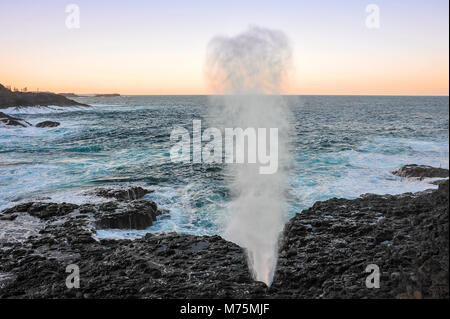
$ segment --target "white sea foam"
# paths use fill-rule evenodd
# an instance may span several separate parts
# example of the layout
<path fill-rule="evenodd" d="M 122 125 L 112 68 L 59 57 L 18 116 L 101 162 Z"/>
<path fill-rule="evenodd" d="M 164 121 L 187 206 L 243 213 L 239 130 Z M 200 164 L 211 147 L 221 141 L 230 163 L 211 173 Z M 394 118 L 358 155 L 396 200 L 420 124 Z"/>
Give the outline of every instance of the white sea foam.
<path fill-rule="evenodd" d="M 439 141 L 423 141 L 419 139 L 395 138 L 374 138 L 365 142 L 358 149 L 347 151 L 323 154 L 317 157 L 318 162 L 332 162 L 337 164 L 327 166 L 322 172 L 320 163 L 318 166 L 320 170 L 310 177 L 305 177 L 300 167 L 294 171 L 290 178 L 291 182 L 290 197 L 291 201 L 301 205 L 302 209 L 312 206 L 317 200 L 324 200 L 334 197 L 355 198 L 365 193 L 381 194 L 389 194 L 393 195 L 408 192 L 418 192 L 430 189 L 435 189 L 439 186 L 429 183 L 439 179 L 422 179 L 424 180 L 402 178 L 394 175 L 390 172 L 406 164 L 420 164 L 448 168 L 448 142 Z M 406 151 L 393 153 L 388 152 L 392 149 L 412 150 L 410 152 Z"/>
<path fill-rule="evenodd" d="M 53 105 L 55 106 L 41 106 L 19 107 L 10 107 L 2 109 L 1 108 L 1 112 L 8 114 L 46 114 L 53 113 L 72 112 L 76 111 L 85 110 L 89 107 L 79 106 L 59 106 Z"/>
<path fill-rule="evenodd" d="M 134 239 L 142 237 L 147 233 L 163 233 L 174 232 L 197 235 L 211 235 L 219 233 L 224 226 L 225 220 L 220 212 L 225 209 L 218 203 L 213 207 L 209 208 L 208 212 L 200 211 L 191 205 L 192 198 L 196 196 L 197 189 L 202 186 L 194 182 L 183 187 L 153 186 L 153 192 L 145 196 L 145 200 L 150 200 L 155 202 L 160 210 L 167 211 L 167 214 L 161 215 L 153 225 L 144 230 L 103 229 L 97 231 L 97 238 L 128 239 Z M 202 193 L 202 197 L 209 195 Z M 217 227 L 211 227 L 214 223 Z"/>
<path fill-rule="evenodd" d="M 19 214 L 13 222 L 5 220 L 0 220 L 0 244 L 4 243 L 13 242 L 20 242 L 25 241 L 28 237 L 33 236 L 37 236 L 40 230 L 44 227 L 44 223 L 40 219 L 27 214 Z"/>

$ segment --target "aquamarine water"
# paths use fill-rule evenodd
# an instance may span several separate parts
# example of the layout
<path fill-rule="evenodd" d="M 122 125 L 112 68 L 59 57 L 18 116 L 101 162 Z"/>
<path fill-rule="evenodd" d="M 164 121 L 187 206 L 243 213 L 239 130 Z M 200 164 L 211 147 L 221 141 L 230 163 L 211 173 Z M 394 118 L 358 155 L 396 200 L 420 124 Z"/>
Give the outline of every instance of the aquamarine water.
<path fill-rule="evenodd" d="M 61 123 L 60 127 L 48 129 L 36 128 L 0 128 L 0 209 L 31 198 L 79 203 L 96 200 L 83 195 L 88 187 L 114 185 L 139 185 L 156 190 L 144 198 L 156 201 L 159 206 L 170 210 L 170 218 L 159 221 L 146 231 L 129 231 L 105 230 L 98 233 L 98 237 L 136 237 L 148 232 L 174 231 L 193 234 L 221 234 L 224 226 L 230 194 L 224 179 L 224 164 L 189 164 L 171 163 L 169 153 L 172 144 L 169 137 L 174 126 L 182 125 L 191 131 L 193 119 L 199 119 L 208 124 L 208 96 L 123 96 L 114 98 L 79 97 L 78 101 L 90 104 L 93 108 L 51 108 L 7 109 L 5 113 L 14 114 L 34 124 L 44 120 L 53 120 Z M 449 97 L 315 96 L 285 96 L 292 113 L 293 162 L 289 180 L 289 191 L 286 195 L 290 216 L 310 206 L 316 201 L 337 197 L 354 198 L 364 193 L 393 194 L 436 187 L 425 182 L 402 180 L 389 173 L 404 164 L 418 163 L 449 168 Z"/>

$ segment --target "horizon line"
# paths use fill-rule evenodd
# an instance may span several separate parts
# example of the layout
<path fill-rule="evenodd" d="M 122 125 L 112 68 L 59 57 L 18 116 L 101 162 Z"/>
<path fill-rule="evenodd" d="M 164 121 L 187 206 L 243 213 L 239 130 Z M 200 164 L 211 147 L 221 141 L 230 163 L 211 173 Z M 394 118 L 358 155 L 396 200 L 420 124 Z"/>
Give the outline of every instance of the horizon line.
<path fill-rule="evenodd" d="M 293 94 L 262 94 L 260 95 L 273 96 L 375 96 L 383 96 L 390 97 L 388 96 L 419 97 L 449 97 L 449 94 L 302 94 Z M 177 93 L 169 94 L 133 94 L 111 93 L 79 93 L 81 94 L 73 93 L 69 93 L 77 95 L 74 97 L 95 97 L 95 95 L 110 94 L 119 94 L 119 98 L 121 96 L 224 96 L 243 95 L 241 94 L 175 94 Z M 63 93 L 55 93 L 58 94 L 70 94 L 63 91 Z M 43 91 L 37 93 L 43 93 Z M 250 93 L 246 95 L 251 95 Z"/>

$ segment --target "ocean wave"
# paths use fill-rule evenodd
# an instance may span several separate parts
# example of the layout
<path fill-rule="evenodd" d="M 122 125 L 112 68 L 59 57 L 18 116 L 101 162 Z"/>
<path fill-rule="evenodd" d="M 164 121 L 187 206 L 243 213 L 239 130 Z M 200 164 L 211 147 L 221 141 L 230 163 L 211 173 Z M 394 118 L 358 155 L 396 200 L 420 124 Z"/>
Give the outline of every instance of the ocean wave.
<path fill-rule="evenodd" d="M 448 141 L 427 141 L 419 139 L 395 138 L 373 138 L 367 140 L 357 148 L 345 151 L 326 153 L 314 156 L 305 163 L 308 167 L 299 165 L 293 170 L 290 180 L 291 188 L 289 192 L 290 208 L 290 216 L 313 205 L 317 201 L 323 201 L 334 197 L 351 199 L 359 197 L 361 194 L 370 193 L 382 195 L 387 194 L 393 195 L 408 192 L 418 192 L 439 187 L 430 183 L 435 179 L 426 179 L 422 180 L 401 178 L 392 174 L 392 171 L 406 164 L 417 164 L 449 168 L 448 156 L 449 152 Z"/>
<path fill-rule="evenodd" d="M 83 106 L 59 106 L 53 105 L 55 106 L 41 106 L 19 107 L 10 107 L 2 109 L 1 111 L 6 114 L 24 114 L 22 115 L 30 114 L 28 115 L 37 114 L 60 113 L 65 112 L 70 112 L 81 111 L 89 109 L 89 107 Z"/>

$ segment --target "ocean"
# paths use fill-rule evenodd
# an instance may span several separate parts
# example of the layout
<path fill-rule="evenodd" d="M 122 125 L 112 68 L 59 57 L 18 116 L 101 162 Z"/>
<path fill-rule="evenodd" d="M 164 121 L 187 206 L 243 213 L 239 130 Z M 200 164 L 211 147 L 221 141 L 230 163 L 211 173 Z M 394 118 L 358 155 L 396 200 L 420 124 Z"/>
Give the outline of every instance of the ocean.
<path fill-rule="evenodd" d="M 162 219 L 146 230 L 100 230 L 96 235 L 101 238 L 137 238 L 148 232 L 174 232 L 202 235 L 223 234 L 231 195 L 226 182 L 225 164 L 191 164 L 172 163 L 170 159 L 170 133 L 174 127 L 180 125 L 192 132 L 192 120 L 201 119 L 206 126 L 210 121 L 209 96 L 121 96 L 107 98 L 85 97 L 76 98 L 78 102 L 90 104 L 92 108 L 63 108 L 59 107 L 11 109 L 1 111 L 26 119 L 33 124 L 46 120 L 58 121 L 62 124 L 56 128 L 0 128 L 0 210 L 31 199 L 59 202 L 82 203 L 99 200 L 86 194 L 86 190 L 93 187 L 135 185 L 155 190 L 143 199 L 155 201 L 159 207 L 170 210 L 170 218 Z M 355 198 L 364 193 L 391 194 L 420 191 L 437 187 L 422 181 L 405 180 L 392 175 L 391 171 L 405 164 L 421 164 L 449 168 L 449 97 L 355 96 L 284 96 L 291 113 L 292 160 L 286 196 L 287 208 L 286 220 L 319 201 L 336 197 Z"/>

